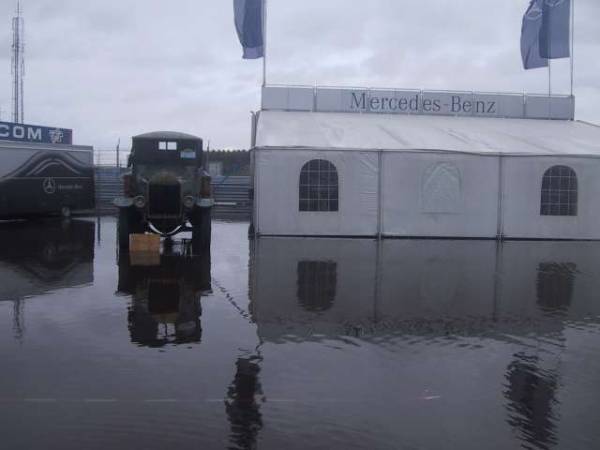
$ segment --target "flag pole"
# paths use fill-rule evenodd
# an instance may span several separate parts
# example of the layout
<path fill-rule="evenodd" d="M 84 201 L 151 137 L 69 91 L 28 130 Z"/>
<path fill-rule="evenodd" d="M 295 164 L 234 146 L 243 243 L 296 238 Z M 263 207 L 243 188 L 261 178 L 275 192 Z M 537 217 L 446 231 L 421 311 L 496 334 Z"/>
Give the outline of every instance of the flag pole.
<path fill-rule="evenodd" d="M 262 10 L 263 14 L 262 20 L 263 34 L 263 81 L 262 86 L 266 88 L 267 80 L 267 0 L 263 0 L 263 6 Z"/>
<path fill-rule="evenodd" d="M 571 47 L 570 70 L 571 79 L 570 94 L 572 98 L 574 94 L 574 43 L 575 35 L 574 31 L 575 25 L 575 0 L 571 0 Z"/>
<path fill-rule="evenodd" d="M 552 41 L 550 37 L 552 29 L 551 25 L 547 30 L 548 36 L 548 41 L 546 44 L 549 58 L 547 59 L 548 63 L 548 119 L 552 119 L 552 60 L 550 52 L 551 44 Z"/>
<path fill-rule="evenodd" d="M 548 59 L 548 96 L 551 97 L 552 95 L 552 64 L 551 59 Z"/>
<path fill-rule="evenodd" d="M 551 71 L 552 62 L 551 64 L 552 59 L 548 59 L 548 119 L 552 119 L 552 69 Z"/>

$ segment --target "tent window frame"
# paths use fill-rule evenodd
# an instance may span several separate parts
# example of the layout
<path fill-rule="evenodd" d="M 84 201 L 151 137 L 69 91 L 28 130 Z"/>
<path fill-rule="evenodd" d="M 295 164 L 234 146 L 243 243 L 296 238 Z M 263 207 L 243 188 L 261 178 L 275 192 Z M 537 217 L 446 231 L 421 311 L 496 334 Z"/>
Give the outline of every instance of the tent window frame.
<path fill-rule="evenodd" d="M 541 216 L 567 216 L 574 217 L 578 215 L 578 181 L 576 172 L 571 167 L 562 165 L 555 165 L 546 170 L 542 179 L 540 213 Z"/>
<path fill-rule="evenodd" d="M 300 171 L 299 182 L 299 212 L 339 212 L 339 176 L 336 166 L 330 161 L 323 159 L 314 159 L 305 163 Z"/>

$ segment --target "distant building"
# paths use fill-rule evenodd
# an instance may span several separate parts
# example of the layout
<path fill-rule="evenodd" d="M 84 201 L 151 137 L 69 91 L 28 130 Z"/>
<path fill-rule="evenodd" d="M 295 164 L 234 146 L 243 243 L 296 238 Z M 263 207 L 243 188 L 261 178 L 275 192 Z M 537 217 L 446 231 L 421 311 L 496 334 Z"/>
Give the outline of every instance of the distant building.
<path fill-rule="evenodd" d="M 254 120 L 253 164 L 255 197 L 253 219 L 255 231 L 261 235 L 321 236 L 565 239 L 600 239 L 600 127 L 574 120 L 574 101 L 573 97 L 409 91 L 384 91 L 352 89 L 266 87 L 263 92 L 263 107 Z"/>

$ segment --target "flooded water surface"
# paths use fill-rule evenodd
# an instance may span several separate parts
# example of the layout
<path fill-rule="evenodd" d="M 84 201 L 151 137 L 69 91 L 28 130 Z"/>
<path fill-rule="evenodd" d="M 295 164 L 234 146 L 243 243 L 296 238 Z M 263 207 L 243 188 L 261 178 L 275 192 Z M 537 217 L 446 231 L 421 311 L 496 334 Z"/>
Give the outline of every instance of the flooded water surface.
<path fill-rule="evenodd" d="M 214 222 L 212 255 L 190 256 L 183 242 L 176 242 L 157 259 L 117 254 L 116 225 L 112 218 L 0 225 L 0 448 L 7 449 L 324 449 L 592 449 L 600 446 L 600 243 L 391 240 L 378 243 L 371 240 L 266 238 L 247 240 L 248 223 Z"/>

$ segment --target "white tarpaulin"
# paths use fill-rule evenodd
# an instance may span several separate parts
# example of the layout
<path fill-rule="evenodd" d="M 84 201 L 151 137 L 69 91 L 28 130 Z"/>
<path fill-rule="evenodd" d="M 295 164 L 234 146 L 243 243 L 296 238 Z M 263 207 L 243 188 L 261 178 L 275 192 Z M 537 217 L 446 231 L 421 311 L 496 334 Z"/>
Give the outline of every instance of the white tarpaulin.
<path fill-rule="evenodd" d="M 300 112 L 262 111 L 258 120 L 254 153 L 255 161 L 255 224 L 257 232 L 264 235 L 429 237 L 470 238 L 600 239 L 600 136 L 600 127 L 581 122 L 549 120 Z M 301 169 L 313 160 L 325 161 L 335 167 L 339 177 L 339 209 L 306 211 L 299 202 Z M 549 170 L 557 167 L 562 171 L 575 173 L 573 180 L 554 178 L 543 191 L 542 184 Z M 553 214 L 543 213 L 542 199 L 558 208 Z M 573 200 L 577 205 L 568 211 L 566 207 Z M 317 182 L 311 189 L 320 190 Z"/>
<path fill-rule="evenodd" d="M 437 116 L 399 115 L 374 115 L 350 113 L 333 113 L 262 111 L 258 123 L 256 147 L 285 149 L 294 148 L 357 150 L 366 151 L 386 150 L 399 151 L 423 150 L 482 154 L 530 155 L 563 155 L 600 156 L 600 127 L 577 121 L 485 118 Z"/>
<path fill-rule="evenodd" d="M 328 152 L 308 151 L 283 152 L 274 150 L 261 150 L 255 157 L 256 190 L 255 207 L 259 212 L 257 227 L 262 234 L 279 235 L 304 235 L 316 234 L 332 236 L 372 236 L 377 234 L 378 207 L 378 158 L 375 152 L 346 152 L 332 151 Z M 323 159 L 331 162 L 335 167 L 339 177 L 339 212 L 304 212 L 299 210 L 299 175 L 302 168 L 309 160 Z M 318 230 L 317 234 L 310 230 Z"/>

